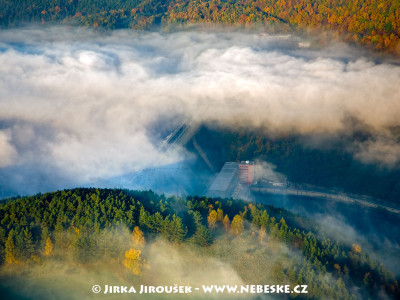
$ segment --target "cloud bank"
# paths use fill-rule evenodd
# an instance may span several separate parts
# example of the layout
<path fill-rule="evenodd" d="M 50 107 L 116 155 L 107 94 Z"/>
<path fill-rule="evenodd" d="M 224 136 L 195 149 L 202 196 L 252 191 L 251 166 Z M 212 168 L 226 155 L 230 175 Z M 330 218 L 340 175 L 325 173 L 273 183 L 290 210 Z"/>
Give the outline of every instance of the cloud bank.
<path fill-rule="evenodd" d="M 214 122 L 226 126 L 244 126 L 265 129 L 272 133 L 323 134 L 346 134 L 348 118 L 356 119 L 378 137 L 350 147 L 356 158 L 368 163 L 395 164 L 400 161 L 400 147 L 391 129 L 400 125 L 400 91 L 397 86 L 400 81 L 400 66 L 387 62 L 376 62 L 343 45 L 332 45 L 325 49 L 304 49 L 296 47 L 296 40 L 285 36 L 275 37 L 257 33 L 219 32 L 140 33 L 129 31 L 117 31 L 102 33 L 86 30 L 54 27 L 45 29 L 25 29 L 5 30 L 0 32 L 0 178 L 3 191 L 8 188 L 31 183 L 32 188 L 20 192 L 38 192 L 47 183 L 49 188 L 62 188 L 149 167 L 174 163 L 186 157 L 182 149 L 171 149 L 167 154 L 158 147 L 161 137 L 181 119 L 188 118 L 195 122 Z M 156 132 L 154 123 L 164 132 Z"/>

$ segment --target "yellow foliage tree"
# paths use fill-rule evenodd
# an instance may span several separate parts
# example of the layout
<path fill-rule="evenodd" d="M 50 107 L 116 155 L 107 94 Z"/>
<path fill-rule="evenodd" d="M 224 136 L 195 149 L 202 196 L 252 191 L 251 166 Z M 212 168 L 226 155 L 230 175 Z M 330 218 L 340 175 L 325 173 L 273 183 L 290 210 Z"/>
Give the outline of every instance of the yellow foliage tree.
<path fill-rule="evenodd" d="M 360 245 L 356 244 L 353 244 L 352 246 L 352 250 L 356 253 L 361 253 L 362 249 Z"/>
<path fill-rule="evenodd" d="M 223 210 L 219 208 L 217 210 L 217 221 L 219 222 L 223 222 L 224 216 L 223 214 Z"/>
<path fill-rule="evenodd" d="M 228 215 L 225 215 L 224 219 L 223 220 L 223 224 L 224 228 L 228 233 L 230 229 L 230 221 Z"/>
<path fill-rule="evenodd" d="M 132 240 L 135 246 L 142 247 L 145 245 L 145 239 L 143 233 L 143 231 L 137 226 L 135 226 L 132 233 Z"/>
<path fill-rule="evenodd" d="M 334 269 L 336 270 L 338 274 L 341 274 L 341 268 L 339 264 L 334 264 Z"/>
<path fill-rule="evenodd" d="M 243 232 L 244 228 L 244 224 L 242 216 L 236 214 L 232 221 L 231 228 L 232 232 L 237 235 L 241 234 Z"/>
<path fill-rule="evenodd" d="M 123 265 L 127 268 L 132 271 L 132 273 L 136 275 L 140 275 L 142 273 L 142 269 L 144 262 L 142 258 L 141 257 L 141 250 L 131 248 L 125 252 L 125 258 L 123 261 Z"/>
<path fill-rule="evenodd" d="M 14 264 L 18 263 L 18 260 L 16 258 L 16 251 L 14 241 L 14 231 L 12 230 L 9 235 L 6 241 L 5 246 L 5 259 L 8 264 Z"/>
<path fill-rule="evenodd" d="M 209 228 L 214 228 L 218 218 L 218 215 L 216 211 L 215 210 L 211 210 L 207 219 L 208 221 Z"/>
<path fill-rule="evenodd" d="M 45 249 L 45 253 L 44 251 L 45 256 L 51 256 L 53 252 L 53 244 L 49 236 L 46 240 Z"/>

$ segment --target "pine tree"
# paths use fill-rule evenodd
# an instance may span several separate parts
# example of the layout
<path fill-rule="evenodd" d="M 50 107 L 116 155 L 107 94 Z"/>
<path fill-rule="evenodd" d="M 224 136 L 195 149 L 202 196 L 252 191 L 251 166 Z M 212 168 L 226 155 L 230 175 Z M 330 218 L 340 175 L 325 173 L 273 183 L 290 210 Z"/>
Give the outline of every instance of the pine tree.
<path fill-rule="evenodd" d="M 166 219 L 164 220 L 163 216 L 158 212 L 154 213 L 156 214 L 150 216 L 148 220 L 149 227 L 152 231 L 161 233 L 162 234 L 167 234 L 168 228 L 168 222 L 170 222 Z"/>
<path fill-rule="evenodd" d="M 29 231 L 27 227 L 24 231 L 25 253 L 24 252 L 26 260 L 27 259 L 31 259 L 35 252 L 35 249 L 34 244 L 32 239 L 32 235 L 30 231 Z"/>
<path fill-rule="evenodd" d="M 143 228 L 149 228 L 149 215 L 146 211 L 143 206 L 140 207 L 139 220 L 139 225 Z"/>
<path fill-rule="evenodd" d="M 5 244 L 7 238 L 6 237 L 6 232 L 4 228 L 2 227 L 0 227 L 0 244 Z"/>
<path fill-rule="evenodd" d="M 212 238 L 210 233 L 206 226 L 203 225 L 199 225 L 193 237 L 193 241 L 197 244 L 201 246 L 206 246 L 210 245 Z"/>
<path fill-rule="evenodd" d="M 190 214 L 192 214 L 194 222 L 196 225 L 197 226 L 202 224 L 202 219 L 203 219 L 200 212 L 198 211 L 190 211 Z"/>
<path fill-rule="evenodd" d="M 269 216 L 267 212 L 265 211 L 267 210 L 264 210 L 261 215 L 260 218 L 259 223 L 260 221 L 260 226 L 265 228 L 266 229 L 268 225 L 269 220 Z"/>
<path fill-rule="evenodd" d="M 182 222 L 182 221 L 178 216 L 174 215 L 173 214 L 172 220 L 168 222 L 166 218 L 166 222 L 165 225 L 167 228 L 167 237 L 170 241 L 175 243 L 179 243 L 183 242 L 185 237 L 186 237 L 187 231 L 186 226 L 185 228 Z"/>
<path fill-rule="evenodd" d="M 55 245 L 57 249 L 62 249 L 64 253 L 65 246 L 65 235 L 64 228 L 63 226 L 60 218 L 58 218 L 57 224 L 56 224 L 54 233 Z"/>
<path fill-rule="evenodd" d="M 249 204 L 249 206 L 251 214 L 252 219 L 252 223 L 258 227 L 259 225 L 260 227 L 260 212 L 253 204 Z"/>
<path fill-rule="evenodd" d="M 25 250 L 25 240 L 24 233 L 21 229 L 21 231 L 17 231 L 15 235 L 15 256 L 17 260 L 21 261 L 26 259 Z"/>

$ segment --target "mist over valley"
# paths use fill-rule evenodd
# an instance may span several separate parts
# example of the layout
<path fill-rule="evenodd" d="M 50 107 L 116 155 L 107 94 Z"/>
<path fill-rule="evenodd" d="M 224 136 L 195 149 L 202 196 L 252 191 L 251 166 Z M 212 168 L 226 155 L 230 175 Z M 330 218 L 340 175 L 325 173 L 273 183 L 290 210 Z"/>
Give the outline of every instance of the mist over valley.
<path fill-rule="evenodd" d="M 149 282 L 205 282 L 210 276 L 216 284 L 253 282 L 257 279 L 279 283 L 285 280 L 295 283 L 307 274 L 314 274 L 323 289 L 313 286 L 312 297 L 317 298 L 325 292 L 339 299 L 361 299 L 366 295 L 394 299 L 398 294 L 400 235 L 399 229 L 400 169 L 400 91 L 400 64 L 396 59 L 383 57 L 337 41 L 318 44 L 311 39 L 290 34 L 269 34 L 260 31 L 219 28 L 208 30 L 194 27 L 175 32 L 118 30 L 110 31 L 58 26 L 30 27 L 0 30 L 0 186 L 2 230 L 0 234 L 0 249 L 6 263 L 0 274 L 3 282 L 0 292 L 26 298 L 29 288 L 17 293 L 19 283 L 41 287 L 47 279 L 45 273 L 55 274 L 54 291 L 35 294 L 32 298 L 49 298 L 62 292 L 65 275 L 78 283 L 82 276 L 89 278 L 91 284 L 111 278 L 114 284 Z M 223 196 L 211 194 L 212 186 L 227 162 L 254 165 L 257 170 L 249 185 L 239 181 Z M 35 255 L 30 257 L 17 251 L 14 258 L 17 266 L 33 263 L 35 256 L 42 262 L 25 274 L 22 267 L 15 272 L 5 251 L 7 239 L 25 249 L 30 234 Z M 143 245 L 126 243 L 137 225 L 147 242 Z M 139 249 L 140 267 L 128 261 L 128 255 L 137 255 Z M 54 245 L 54 253 L 47 255 L 44 251 L 47 239 Z M 288 194 L 288 190 L 317 193 L 322 196 Z M 241 229 L 232 229 L 234 218 L 241 219 Z M 213 224 L 212 217 L 219 209 L 224 212 Z M 99 261 L 103 260 L 104 273 L 98 275 Z M 79 299 L 83 293 L 74 290 L 71 297 Z M 353 197 L 360 202 L 337 201 Z M 268 215 L 264 225 L 260 219 L 264 212 Z M 168 272 L 172 266 L 179 266 L 173 274 Z M 40 273 L 45 279 L 31 280 Z M 123 263 L 129 270 L 119 270 Z M 267 273 L 260 268 L 268 264 Z"/>

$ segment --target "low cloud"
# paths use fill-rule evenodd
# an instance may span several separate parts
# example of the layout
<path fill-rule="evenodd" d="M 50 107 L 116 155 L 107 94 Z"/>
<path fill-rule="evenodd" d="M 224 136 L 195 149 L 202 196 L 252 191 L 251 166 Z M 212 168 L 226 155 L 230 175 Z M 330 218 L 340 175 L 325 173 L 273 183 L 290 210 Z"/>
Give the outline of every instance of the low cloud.
<path fill-rule="evenodd" d="M 377 137 L 379 138 L 369 139 L 368 141 L 361 143 L 357 143 L 354 145 L 355 149 L 354 153 L 356 158 L 365 163 L 371 163 L 381 165 L 385 167 L 390 167 L 395 165 L 399 162 L 400 158 L 400 145 L 395 138 L 391 139 L 387 137 Z"/>
<path fill-rule="evenodd" d="M 10 139 L 9 134 L 5 133 L 7 132 L 0 131 L 0 168 L 5 167 L 14 163 L 14 160 L 17 155 L 17 153 L 15 147 L 10 143 Z"/>
<path fill-rule="evenodd" d="M 159 148 L 160 139 L 182 119 L 187 118 L 197 123 L 212 122 L 225 126 L 263 128 L 272 133 L 321 134 L 336 134 L 346 132 L 346 120 L 350 117 L 355 118 L 375 134 L 385 136 L 385 144 L 370 141 L 350 147 L 355 154 L 355 158 L 368 163 L 382 163 L 387 166 L 398 163 L 400 154 L 396 138 L 384 133 L 390 128 L 400 125 L 400 92 L 396 85 L 400 80 L 400 66 L 388 62 L 378 63 L 343 45 L 334 45 L 325 49 L 313 50 L 296 48 L 297 39 L 289 37 L 275 37 L 257 33 L 219 32 L 140 33 L 129 31 L 117 31 L 102 33 L 84 29 L 68 29 L 56 27 L 45 29 L 16 29 L 0 31 L 0 178 L 7 178 L 0 183 L 3 190 L 29 180 L 33 174 L 43 177 L 42 183 L 56 178 L 64 178 L 64 186 L 81 184 L 149 167 L 172 164 L 188 157 L 184 150 L 175 148 L 166 153 Z M 44 191 L 39 184 L 28 192 Z M 24 194 L 27 190 L 15 188 Z"/>

